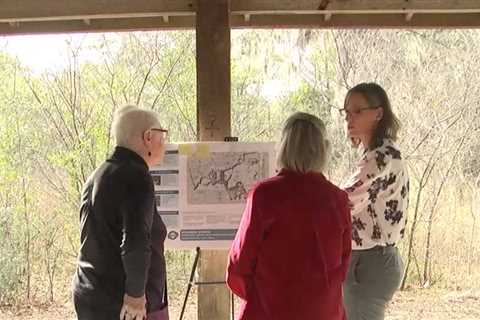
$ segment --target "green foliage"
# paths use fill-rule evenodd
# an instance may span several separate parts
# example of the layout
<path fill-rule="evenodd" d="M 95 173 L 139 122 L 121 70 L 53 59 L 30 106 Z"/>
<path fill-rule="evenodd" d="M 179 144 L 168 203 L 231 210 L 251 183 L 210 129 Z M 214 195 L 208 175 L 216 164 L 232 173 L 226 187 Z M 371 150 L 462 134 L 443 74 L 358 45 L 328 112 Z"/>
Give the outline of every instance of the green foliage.
<path fill-rule="evenodd" d="M 10 303 L 16 300 L 16 297 L 21 287 L 22 275 L 22 256 L 18 254 L 18 249 L 21 245 L 19 230 L 19 226 L 15 223 L 13 215 L 13 210 L 9 209 L 0 209 L 0 232 L 1 236 L 0 247 L 0 305 Z"/>
<path fill-rule="evenodd" d="M 232 34 L 232 134 L 244 141 L 277 141 L 283 121 L 294 111 L 306 111 L 317 115 L 326 123 L 332 147 L 331 161 L 327 174 L 337 184 L 354 165 L 356 158 L 344 137 L 343 122 L 335 108 L 342 108 L 345 91 L 359 81 L 377 81 L 386 88 L 392 100 L 393 107 L 403 123 L 400 141 L 410 168 L 412 182 L 411 205 L 419 196 L 420 179 L 428 164 L 428 157 L 435 152 L 435 165 L 420 200 L 420 216 L 417 230 L 409 230 L 407 234 L 416 233 L 414 268 L 410 270 L 410 285 L 422 281 L 421 270 L 425 248 L 426 226 L 440 182 L 447 170 L 440 164 L 450 162 L 454 148 L 466 136 L 461 155 L 456 161 L 448 190 L 440 193 L 441 204 L 432 216 L 435 220 L 433 256 L 440 256 L 447 247 L 452 250 L 451 259 L 434 258 L 431 278 L 447 283 L 456 267 L 452 261 L 462 259 L 470 265 L 478 265 L 479 235 L 472 227 L 478 214 L 459 206 L 460 196 L 471 202 L 472 186 L 480 171 L 478 157 L 480 130 L 478 124 L 480 89 L 475 82 L 480 76 L 480 60 L 476 58 L 480 49 L 480 32 L 468 30 L 449 31 L 347 30 L 328 31 L 318 30 L 234 30 Z M 106 34 L 88 47 L 65 44 L 69 63 L 60 69 L 33 74 L 22 63 L 0 51 L 0 303 L 23 302 L 30 292 L 30 299 L 43 301 L 68 298 L 70 281 L 78 248 L 78 199 L 83 182 L 111 151 L 113 146 L 110 129 L 113 112 L 123 103 L 139 104 L 158 111 L 172 141 L 196 141 L 196 102 L 195 35 L 192 31 Z M 180 297 L 192 260 L 192 253 L 168 251 L 167 258 L 172 293 Z M 96 53 L 97 59 L 86 59 L 84 53 L 88 50 Z"/>

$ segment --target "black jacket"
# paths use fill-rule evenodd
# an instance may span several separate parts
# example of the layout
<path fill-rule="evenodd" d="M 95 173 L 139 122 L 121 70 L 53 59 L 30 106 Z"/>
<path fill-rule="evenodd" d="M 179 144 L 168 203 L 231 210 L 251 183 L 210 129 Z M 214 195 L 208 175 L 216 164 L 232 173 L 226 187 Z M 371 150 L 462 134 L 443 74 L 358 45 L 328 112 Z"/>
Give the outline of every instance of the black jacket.
<path fill-rule="evenodd" d="M 80 211 L 81 243 L 77 269 L 73 283 L 73 291 L 77 298 L 90 305 L 100 307 L 111 305 L 121 306 L 124 293 L 134 297 L 141 297 L 145 292 L 147 299 L 147 312 L 160 310 L 166 303 L 163 298 L 166 287 L 166 270 L 164 254 L 164 242 L 166 235 L 166 228 L 156 210 L 153 182 L 148 170 L 148 166 L 142 158 L 134 152 L 126 148 L 116 147 L 114 154 L 90 176 L 83 188 Z"/>

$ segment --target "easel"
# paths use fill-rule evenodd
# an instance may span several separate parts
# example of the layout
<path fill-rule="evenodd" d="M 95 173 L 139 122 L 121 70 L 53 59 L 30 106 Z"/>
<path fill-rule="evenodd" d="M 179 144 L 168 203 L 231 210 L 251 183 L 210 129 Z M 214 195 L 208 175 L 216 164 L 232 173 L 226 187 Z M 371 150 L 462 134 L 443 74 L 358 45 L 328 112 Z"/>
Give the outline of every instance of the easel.
<path fill-rule="evenodd" d="M 179 320 L 183 320 L 183 318 L 191 289 L 193 285 L 201 286 L 202 285 L 224 285 L 226 284 L 225 280 L 219 281 L 194 281 L 195 277 L 195 273 L 197 269 L 198 263 L 200 257 L 201 251 L 200 247 L 196 247 L 196 251 L 195 258 L 193 263 L 187 288 Z M 234 296 L 231 292 L 231 307 L 230 305 L 231 313 L 231 320 L 234 320 L 235 312 Z M 225 137 L 224 140 L 226 142 L 238 142 L 238 137 Z"/>
<path fill-rule="evenodd" d="M 201 286 L 202 285 L 224 285 L 227 283 L 224 281 L 210 281 L 206 282 L 198 281 L 194 281 L 196 269 L 197 269 L 198 263 L 200 257 L 201 251 L 200 247 L 196 247 L 196 252 L 194 261 L 192 267 L 188 284 L 180 316 L 179 320 L 183 320 L 183 318 L 191 289 L 193 285 Z M 234 302 L 234 297 L 232 292 L 231 295 L 231 320 L 234 320 L 235 307 Z"/>

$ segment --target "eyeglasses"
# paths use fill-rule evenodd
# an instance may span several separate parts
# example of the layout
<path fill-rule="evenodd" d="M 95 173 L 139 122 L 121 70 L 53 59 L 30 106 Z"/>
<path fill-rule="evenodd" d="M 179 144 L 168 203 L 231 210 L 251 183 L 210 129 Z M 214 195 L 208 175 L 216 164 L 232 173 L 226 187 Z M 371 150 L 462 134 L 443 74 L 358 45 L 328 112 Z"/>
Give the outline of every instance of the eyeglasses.
<path fill-rule="evenodd" d="M 362 113 L 363 111 L 368 110 L 378 109 L 380 107 L 365 107 L 353 110 L 344 109 L 346 108 L 339 109 L 340 114 L 343 116 L 354 115 L 358 115 Z"/>
<path fill-rule="evenodd" d="M 167 129 L 159 128 L 152 128 L 149 130 L 162 132 L 162 135 L 164 139 L 166 139 L 168 134 L 168 130 Z"/>

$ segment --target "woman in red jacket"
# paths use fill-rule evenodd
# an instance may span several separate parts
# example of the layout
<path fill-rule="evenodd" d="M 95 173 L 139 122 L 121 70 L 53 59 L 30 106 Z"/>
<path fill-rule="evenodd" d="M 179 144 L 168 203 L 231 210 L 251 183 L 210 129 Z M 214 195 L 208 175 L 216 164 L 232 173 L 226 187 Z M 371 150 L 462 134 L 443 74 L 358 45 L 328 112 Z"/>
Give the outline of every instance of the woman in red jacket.
<path fill-rule="evenodd" d="M 322 173 L 326 161 L 329 144 L 325 137 L 325 127 L 321 120 L 312 115 L 304 113 L 296 113 L 287 120 L 283 129 L 278 161 L 281 170 L 278 175 L 257 184 L 249 194 L 245 210 L 235 239 L 231 248 L 227 270 L 227 282 L 232 291 L 243 300 L 238 320 L 317 320 L 321 319 L 336 320 L 346 319 L 342 300 L 342 286 L 348 267 L 351 250 L 351 228 L 350 213 L 346 194 L 326 179 Z"/>

